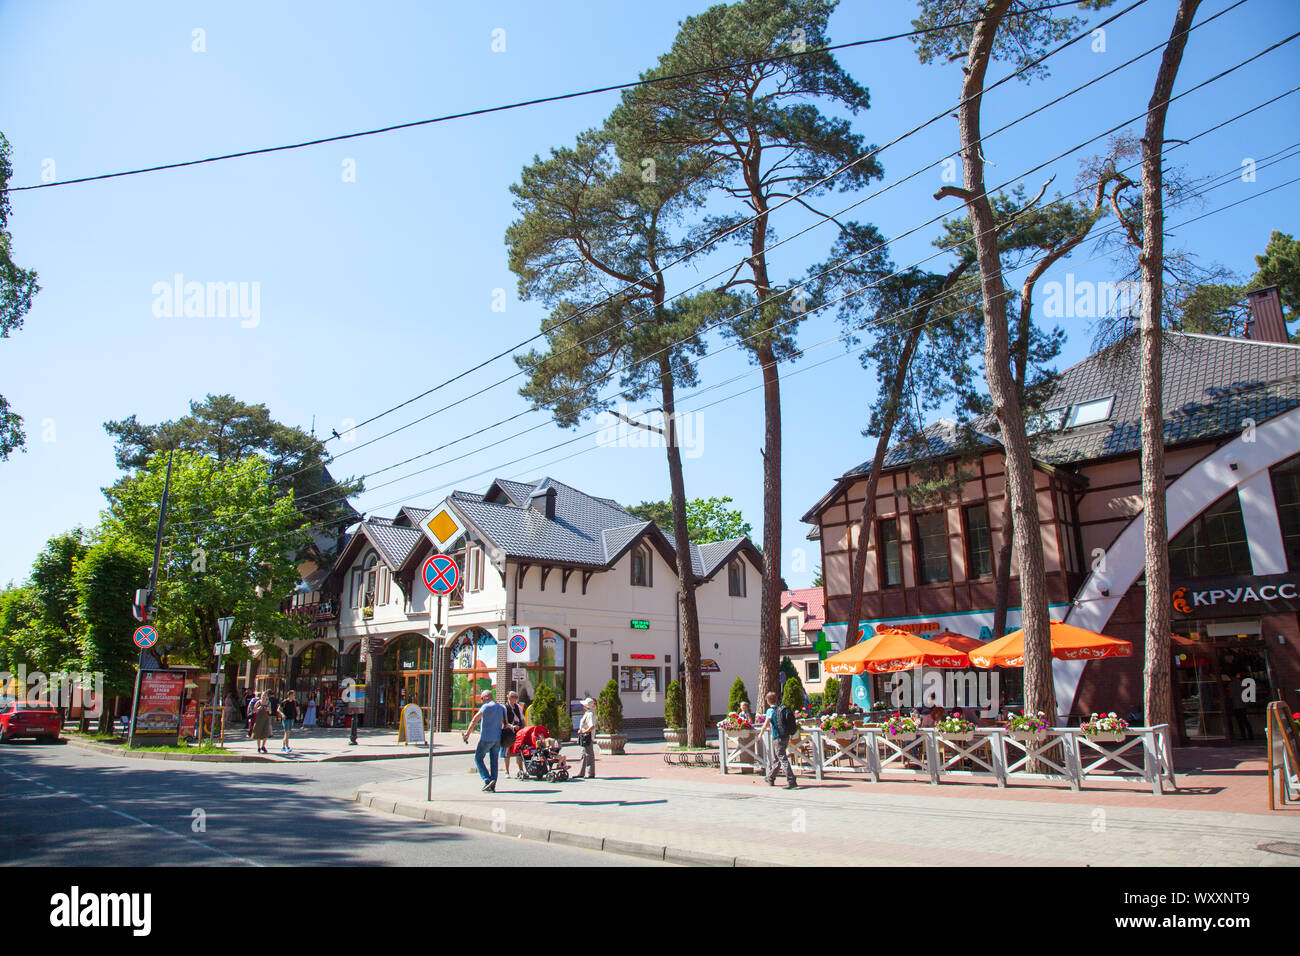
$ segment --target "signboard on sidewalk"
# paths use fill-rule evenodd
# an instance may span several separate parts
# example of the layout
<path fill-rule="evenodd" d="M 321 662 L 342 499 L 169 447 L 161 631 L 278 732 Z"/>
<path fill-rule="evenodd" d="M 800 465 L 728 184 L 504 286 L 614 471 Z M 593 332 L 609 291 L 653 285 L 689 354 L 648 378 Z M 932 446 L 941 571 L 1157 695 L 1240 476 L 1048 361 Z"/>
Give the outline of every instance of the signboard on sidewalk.
<path fill-rule="evenodd" d="M 420 707 L 415 704 L 407 704 L 403 709 L 401 717 L 401 740 L 408 744 L 425 745 L 423 715 Z"/>
<path fill-rule="evenodd" d="M 177 670 L 154 670 L 141 672 L 138 708 L 135 724 L 135 732 L 138 737 L 146 735 L 158 738 L 171 737 L 174 743 L 180 729 L 181 719 L 181 704 L 186 678 L 185 672 Z"/>

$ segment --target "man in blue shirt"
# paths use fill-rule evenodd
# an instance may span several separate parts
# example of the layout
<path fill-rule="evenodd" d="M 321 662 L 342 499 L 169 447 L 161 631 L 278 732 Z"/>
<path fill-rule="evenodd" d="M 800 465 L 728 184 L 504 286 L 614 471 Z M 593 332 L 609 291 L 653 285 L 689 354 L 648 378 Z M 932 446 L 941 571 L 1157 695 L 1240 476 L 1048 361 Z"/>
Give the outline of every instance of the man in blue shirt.
<path fill-rule="evenodd" d="M 776 692 L 768 692 L 766 699 L 768 706 L 766 713 L 766 725 L 771 731 L 773 750 L 770 771 L 764 776 L 769 786 L 774 786 L 777 773 L 783 770 L 787 780 L 787 789 L 799 789 L 788 756 L 788 743 L 794 730 L 793 713 L 779 703 Z"/>
<path fill-rule="evenodd" d="M 469 735 L 481 721 L 480 739 L 475 749 L 475 762 L 480 776 L 484 782 L 483 792 L 494 792 L 498 775 L 501 732 L 506 716 L 506 710 L 504 706 L 494 701 L 490 690 L 484 690 L 480 696 L 482 705 L 463 734 L 463 741 L 468 742 Z M 490 775 L 484 758 L 490 756 Z"/>

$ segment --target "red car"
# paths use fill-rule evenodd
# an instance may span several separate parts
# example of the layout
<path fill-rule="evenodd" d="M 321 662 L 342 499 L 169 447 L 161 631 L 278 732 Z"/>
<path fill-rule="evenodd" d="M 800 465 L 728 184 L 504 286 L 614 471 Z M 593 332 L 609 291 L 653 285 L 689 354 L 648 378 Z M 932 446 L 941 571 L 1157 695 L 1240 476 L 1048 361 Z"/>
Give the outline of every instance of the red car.
<path fill-rule="evenodd" d="M 59 738 L 62 722 L 60 712 L 47 702 L 33 701 L 13 701 L 0 712 L 0 741 L 7 742 L 22 737 L 33 737 L 45 742 L 54 742 Z"/>

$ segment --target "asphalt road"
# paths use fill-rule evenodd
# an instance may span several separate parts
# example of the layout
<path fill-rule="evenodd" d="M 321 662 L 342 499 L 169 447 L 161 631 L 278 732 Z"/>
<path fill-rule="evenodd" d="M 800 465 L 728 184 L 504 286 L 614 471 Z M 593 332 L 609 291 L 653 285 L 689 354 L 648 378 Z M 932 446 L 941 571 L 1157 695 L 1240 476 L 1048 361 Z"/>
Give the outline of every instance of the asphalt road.
<path fill-rule="evenodd" d="M 361 809 L 349 797 L 360 784 L 424 776 L 423 757 L 362 763 L 230 764 L 144 760 L 122 761 L 71 747 L 20 742 L 0 745 L 0 866 L 247 866 L 649 866 L 635 859 L 439 826 Z"/>

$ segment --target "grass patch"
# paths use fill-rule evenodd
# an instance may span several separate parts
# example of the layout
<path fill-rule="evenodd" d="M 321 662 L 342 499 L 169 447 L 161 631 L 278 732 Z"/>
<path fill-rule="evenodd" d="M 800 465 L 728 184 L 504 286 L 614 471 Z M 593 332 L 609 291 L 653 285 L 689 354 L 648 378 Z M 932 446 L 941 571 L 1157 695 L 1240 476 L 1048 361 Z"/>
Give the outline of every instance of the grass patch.
<path fill-rule="evenodd" d="M 201 746 L 172 746 L 134 747 L 129 749 L 133 751 L 148 752 L 196 754 L 234 754 L 233 750 L 206 743 Z"/>

